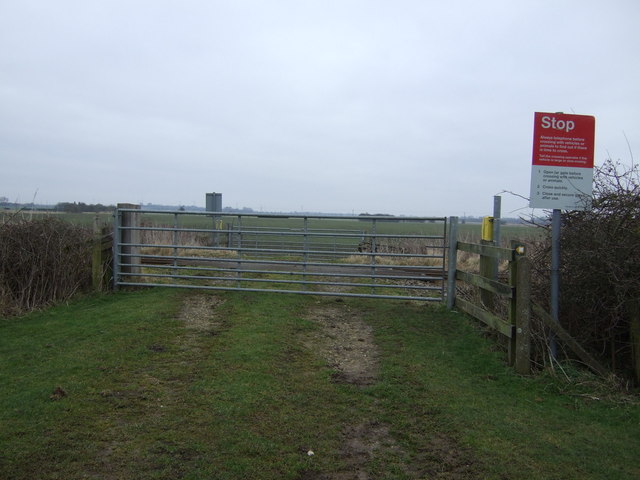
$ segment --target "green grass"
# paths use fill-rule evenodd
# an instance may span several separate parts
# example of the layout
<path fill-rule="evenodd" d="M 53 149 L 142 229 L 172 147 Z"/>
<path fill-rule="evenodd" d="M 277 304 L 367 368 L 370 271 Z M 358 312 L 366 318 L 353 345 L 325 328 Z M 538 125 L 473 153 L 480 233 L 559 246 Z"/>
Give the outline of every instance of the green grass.
<path fill-rule="evenodd" d="M 91 297 L 45 311 L 0 322 L 0 478 L 21 479 L 131 478 L 142 479 L 303 479 L 344 472 L 344 428 L 368 422 L 386 426 L 395 445 L 366 465 L 372 478 L 431 478 L 562 479 L 639 478 L 640 408 L 636 403 L 588 399 L 579 388 L 562 394 L 559 381 L 548 376 L 523 379 L 503 364 L 504 355 L 461 315 L 408 302 L 328 299 L 300 296 L 240 293 L 219 294 L 207 329 L 187 328 L 178 313 L 185 298 L 194 293 L 163 289 L 153 289 Z M 308 309 L 325 305 L 359 314 L 373 329 L 381 360 L 378 382 L 363 388 L 332 382 L 332 369 L 305 343 L 320 326 L 306 319 Z M 66 395 L 54 393 L 59 386 Z"/>
<path fill-rule="evenodd" d="M 503 364 L 504 354 L 471 328 L 466 318 L 442 311 L 432 312 L 427 318 L 416 310 L 399 312 L 395 304 L 386 304 L 370 310 L 369 317 L 377 332 L 386 357 L 384 376 L 386 380 L 377 386 L 390 422 L 397 426 L 397 433 L 420 450 L 425 428 L 434 426 L 447 432 L 463 446 L 469 448 L 481 466 L 482 478 L 639 478 L 640 466 L 636 453 L 640 443 L 640 408 L 635 404 L 588 400 L 588 390 L 575 389 L 571 394 L 560 394 L 558 380 L 544 376 L 533 378 L 521 378 Z M 416 412 L 432 412 L 427 418 L 416 416 Z M 388 322 L 388 318 L 397 318 L 398 322 Z"/>

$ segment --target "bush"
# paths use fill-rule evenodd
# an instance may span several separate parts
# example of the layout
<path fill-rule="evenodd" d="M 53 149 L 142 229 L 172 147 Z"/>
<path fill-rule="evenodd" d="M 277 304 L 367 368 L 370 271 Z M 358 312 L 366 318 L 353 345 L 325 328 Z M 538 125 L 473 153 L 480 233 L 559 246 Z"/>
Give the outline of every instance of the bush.
<path fill-rule="evenodd" d="M 640 182 L 637 168 L 624 166 L 609 160 L 594 172 L 594 189 L 591 207 L 583 211 L 571 211 L 562 213 L 560 288 L 560 322 L 583 346 L 619 372 L 628 373 L 633 371 L 634 356 L 631 332 L 634 320 L 638 317 L 640 301 Z M 537 285 L 538 296 L 546 297 L 548 292 L 550 240 L 546 240 L 534 258 L 538 271 L 537 280 L 546 279 Z"/>
<path fill-rule="evenodd" d="M 14 315 L 67 300 L 77 292 L 91 285 L 91 247 L 92 233 L 88 228 L 70 224 L 51 217 L 35 220 L 24 220 L 14 216 L 10 221 L 0 225 L 0 315 Z"/>

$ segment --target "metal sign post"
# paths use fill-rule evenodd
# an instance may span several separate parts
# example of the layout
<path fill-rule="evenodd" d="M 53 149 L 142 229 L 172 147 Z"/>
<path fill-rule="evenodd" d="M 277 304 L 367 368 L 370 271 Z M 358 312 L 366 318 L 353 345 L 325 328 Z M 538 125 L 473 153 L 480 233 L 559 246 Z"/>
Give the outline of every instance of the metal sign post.
<path fill-rule="evenodd" d="M 550 304 L 551 315 L 554 321 L 559 323 L 559 304 L 560 282 L 560 244 L 561 222 L 561 209 L 554 209 L 552 213 L 552 241 L 550 283 Z M 551 330 L 550 335 L 550 352 L 553 359 L 557 359 L 557 345 L 555 335 Z"/>
<path fill-rule="evenodd" d="M 592 193 L 595 129 L 595 118 L 591 116 L 536 112 L 534 121 L 533 159 L 532 163 L 530 205 L 533 208 L 553 209 L 552 220 L 551 299 L 550 311 L 554 320 L 559 323 L 561 210 L 583 210 L 589 207 Z M 557 348 L 553 333 L 550 338 L 551 357 L 556 358 Z"/>

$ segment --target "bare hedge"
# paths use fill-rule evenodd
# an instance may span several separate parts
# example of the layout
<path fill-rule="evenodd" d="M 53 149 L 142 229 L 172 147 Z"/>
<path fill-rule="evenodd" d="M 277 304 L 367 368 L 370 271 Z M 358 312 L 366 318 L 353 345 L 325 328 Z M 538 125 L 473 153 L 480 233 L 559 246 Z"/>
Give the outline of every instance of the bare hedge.
<path fill-rule="evenodd" d="M 91 284 L 91 247 L 92 233 L 90 229 L 49 217 L 42 219 L 30 220 L 14 217 L 9 221 L 0 225 L 0 314 L 5 316 L 18 314 L 65 301 Z"/>
<path fill-rule="evenodd" d="M 560 291 L 560 321 L 580 343 L 616 371 L 632 375 L 640 352 L 634 350 L 633 330 L 640 314 L 640 184 L 637 167 L 626 167 L 608 160 L 603 166 L 595 170 L 592 206 L 584 211 L 562 212 Z M 550 249 L 550 239 L 541 245 L 533 259 L 538 275 L 534 275 L 537 282 L 535 289 L 539 299 L 547 301 Z"/>

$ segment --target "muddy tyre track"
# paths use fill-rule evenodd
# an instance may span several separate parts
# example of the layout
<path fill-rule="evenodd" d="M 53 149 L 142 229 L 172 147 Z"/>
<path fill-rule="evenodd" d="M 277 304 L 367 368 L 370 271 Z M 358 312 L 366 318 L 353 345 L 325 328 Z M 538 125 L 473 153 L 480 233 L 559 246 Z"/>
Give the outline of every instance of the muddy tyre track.
<path fill-rule="evenodd" d="M 407 462 L 399 468 L 405 477 L 418 479 L 429 478 L 456 480 L 477 478 L 476 462 L 471 451 L 461 446 L 457 440 L 442 432 L 425 432 L 426 446 L 411 460 L 391 433 L 389 425 L 379 422 L 377 418 L 370 418 L 363 422 L 347 425 L 342 428 L 342 447 L 338 455 L 342 467 L 334 473 L 305 472 L 300 480 L 368 480 L 376 478 L 369 473 L 371 464 L 381 458 L 404 458 Z M 339 300 L 331 303 L 319 302 L 308 311 L 304 318 L 317 324 L 320 328 L 304 340 L 304 345 L 318 353 L 335 372 L 332 376 L 333 382 L 352 385 L 358 388 L 374 385 L 378 379 L 380 364 L 380 353 L 375 341 L 373 328 L 364 321 L 361 312 L 351 308 L 346 302 Z"/>

